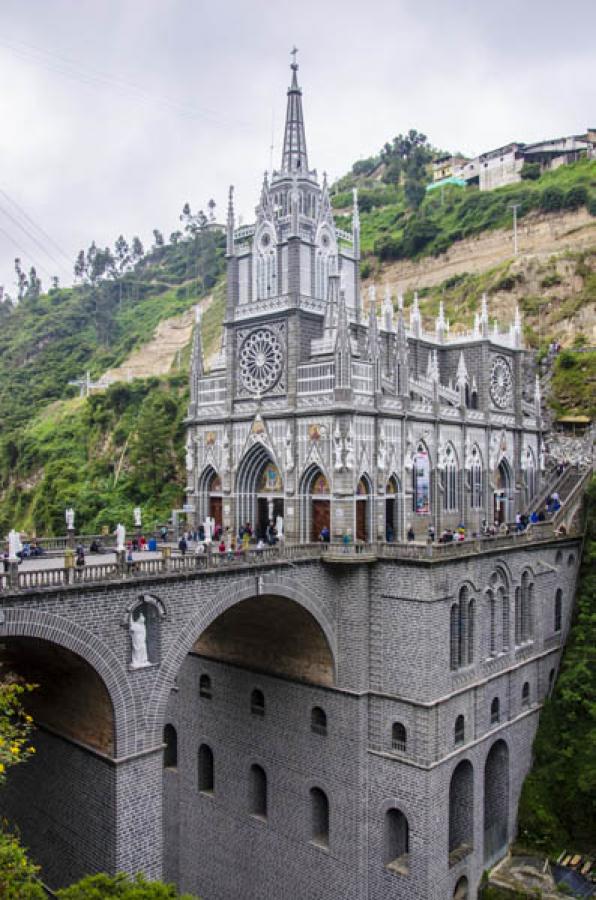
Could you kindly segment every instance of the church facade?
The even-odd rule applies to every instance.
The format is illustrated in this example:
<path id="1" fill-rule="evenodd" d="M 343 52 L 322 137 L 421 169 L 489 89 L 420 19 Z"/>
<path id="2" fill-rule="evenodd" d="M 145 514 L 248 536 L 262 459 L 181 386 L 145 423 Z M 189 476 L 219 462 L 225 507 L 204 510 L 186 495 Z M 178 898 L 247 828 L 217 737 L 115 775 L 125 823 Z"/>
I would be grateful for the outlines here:
<path id="1" fill-rule="evenodd" d="M 451 328 L 440 306 L 433 330 L 425 330 L 416 296 L 408 311 L 387 292 L 379 303 L 374 286 L 369 289 L 366 310 L 360 286 L 360 229 L 356 191 L 349 233 L 334 224 L 327 181 L 309 167 L 297 66 L 293 63 L 280 171 L 265 176 L 254 224 L 236 228 L 231 188 L 227 222 L 227 301 L 221 353 L 208 373 L 204 368 L 199 326 L 195 327 L 187 440 L 188 500 L 198 524 L 208 517 L 234 534 L 248 521 L 258 536 L 264 536 L 269 521 L 278 522 L 288 542 L 318 541 L 321 535 L 367 542 L 404 540 L 409 529 L 422 538 L 431 524 L 435 533 L 464 524 L 468 534 L 479 531 L 482 522 L 510 521 L 528 506 L 539 487 L 542 449 L 538 385 L 528 388 L 519 312 L 505 330 L 490 321 L 485 297 L 472 329 Z"/>

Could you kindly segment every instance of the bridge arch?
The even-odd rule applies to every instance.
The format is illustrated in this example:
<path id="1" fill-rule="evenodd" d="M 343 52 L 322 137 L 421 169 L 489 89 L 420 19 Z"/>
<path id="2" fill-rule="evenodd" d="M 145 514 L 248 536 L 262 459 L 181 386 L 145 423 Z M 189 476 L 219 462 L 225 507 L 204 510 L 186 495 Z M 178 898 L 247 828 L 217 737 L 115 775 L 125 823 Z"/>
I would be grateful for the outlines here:
<path id="1" fill-rule="evenodd" d="M 159 742 L 171 688 L 184 661 L 193 648 L 196 642 L 212 623 L 229 610 L 242 602 L 260 596 L 275 597 L 292 601 L 312 617 L 322 633 L 330 653 L 333 669 L 333 680 L 336 681 L 338 652 L 335 625 L 320 600 L 314 593 L 303 586 L 298 587 L 278 576 L 266 577 L 257 575 L 244 577 L 233 585 L 227 584 L 208 600 L 181 629 L 170 645 L 169 652 L 165 655 L 148 704 L 149 715 L 147 732 L 152 745 Z"/>
<path id="2" fill-rule="evenodd" d="M 0 623 L 0 638 L 38 639 L 71 652 L 82 659 L 99 676 L 109 695 L 112 705 L 114 720 L 114 758 L 125 757 L 139 749 L 139 726 L 143 721 L 142 709 L 130 686 L 127 673 L 116 653 L 96 635 L 74 622 L 46 612 L 20 608 L 3 610 L 3 619 Z"/>

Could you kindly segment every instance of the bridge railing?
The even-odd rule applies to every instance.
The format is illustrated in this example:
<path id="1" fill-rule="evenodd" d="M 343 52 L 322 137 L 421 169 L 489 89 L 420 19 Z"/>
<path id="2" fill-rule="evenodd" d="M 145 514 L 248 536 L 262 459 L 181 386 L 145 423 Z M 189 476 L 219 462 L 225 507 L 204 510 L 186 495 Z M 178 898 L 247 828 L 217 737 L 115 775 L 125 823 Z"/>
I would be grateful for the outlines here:
<path id="1" fill-rule="evenodd" d="M 405 543 L 365 542 L 356 541 L 346 545 L 341 542 L 317 542 L 297 544 L 282 543 L 261 548 L 252 547 L 221 553 L 215 549 L 197 553 L 174 555 L 164 553 L 161 557 L 137 558 L 130 562 L 120 558 L 110 562 L 90 563 L 80 567 L 43 567 L 20 570 L 16 563 L 10 565 L 9 571 L 0 573 L 0 591 L 32 591 L 71 585 L 96 583 L 133 578 L 148 578 L 185 572 L 212 571 L 274 562 L 306 561 L 312 559 L 327 560 L 332 563 L 380 560 L 441 560 L 468 556 L 492 550 L 508 549 L 545 542 L 561 536 L 552 521 L 533 525 L 522 532 L 514 532 L 506 536 L 480 537 L 446 543 L 409 542 Z M 568 529 L 565 536 L 572 537 L 575 533 Z"/>

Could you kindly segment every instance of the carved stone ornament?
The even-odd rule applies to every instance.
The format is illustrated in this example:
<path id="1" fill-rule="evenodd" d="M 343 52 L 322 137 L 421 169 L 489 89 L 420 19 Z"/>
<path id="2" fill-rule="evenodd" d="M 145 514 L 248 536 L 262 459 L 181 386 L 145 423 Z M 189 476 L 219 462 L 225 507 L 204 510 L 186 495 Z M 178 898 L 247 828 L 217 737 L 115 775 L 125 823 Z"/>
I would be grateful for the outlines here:
<path id="1" fill-rule="evenodd" d="M 513 393 L 513 380 L 510 365 L 506 358 L 502 356 L 497 356 L 492 363 L 490 377 L 490 393 L 493 403 L 500 409 L 504 409 L 511 406 Z"/>
<path id="2" fill-rule="evenodd" d="M 262 394 L 271 390 L 278 382 L 283 371 L 284 353 L 283 346 L 277 335 L 269 327 L 262 327 L 249 333 L 242 343 L 239 353 L 239 364 L 240 378 L 243 386 L 250 394 Z"/>

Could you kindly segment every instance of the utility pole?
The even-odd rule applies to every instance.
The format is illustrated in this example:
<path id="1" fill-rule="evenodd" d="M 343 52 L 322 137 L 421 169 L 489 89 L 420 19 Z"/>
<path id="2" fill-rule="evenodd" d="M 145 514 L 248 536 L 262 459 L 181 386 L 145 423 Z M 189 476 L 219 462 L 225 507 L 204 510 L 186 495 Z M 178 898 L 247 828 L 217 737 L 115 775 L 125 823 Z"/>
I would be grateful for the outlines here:
<path id="1" fill-rule="evenodd" d="M 513 211 L 513 234 L 514 252 L 514 256 L 518 256 L 518 250 L 517 227 L 517 210 L 520 208 L 521 204 L 511 204 L 509 208 Z"/>

